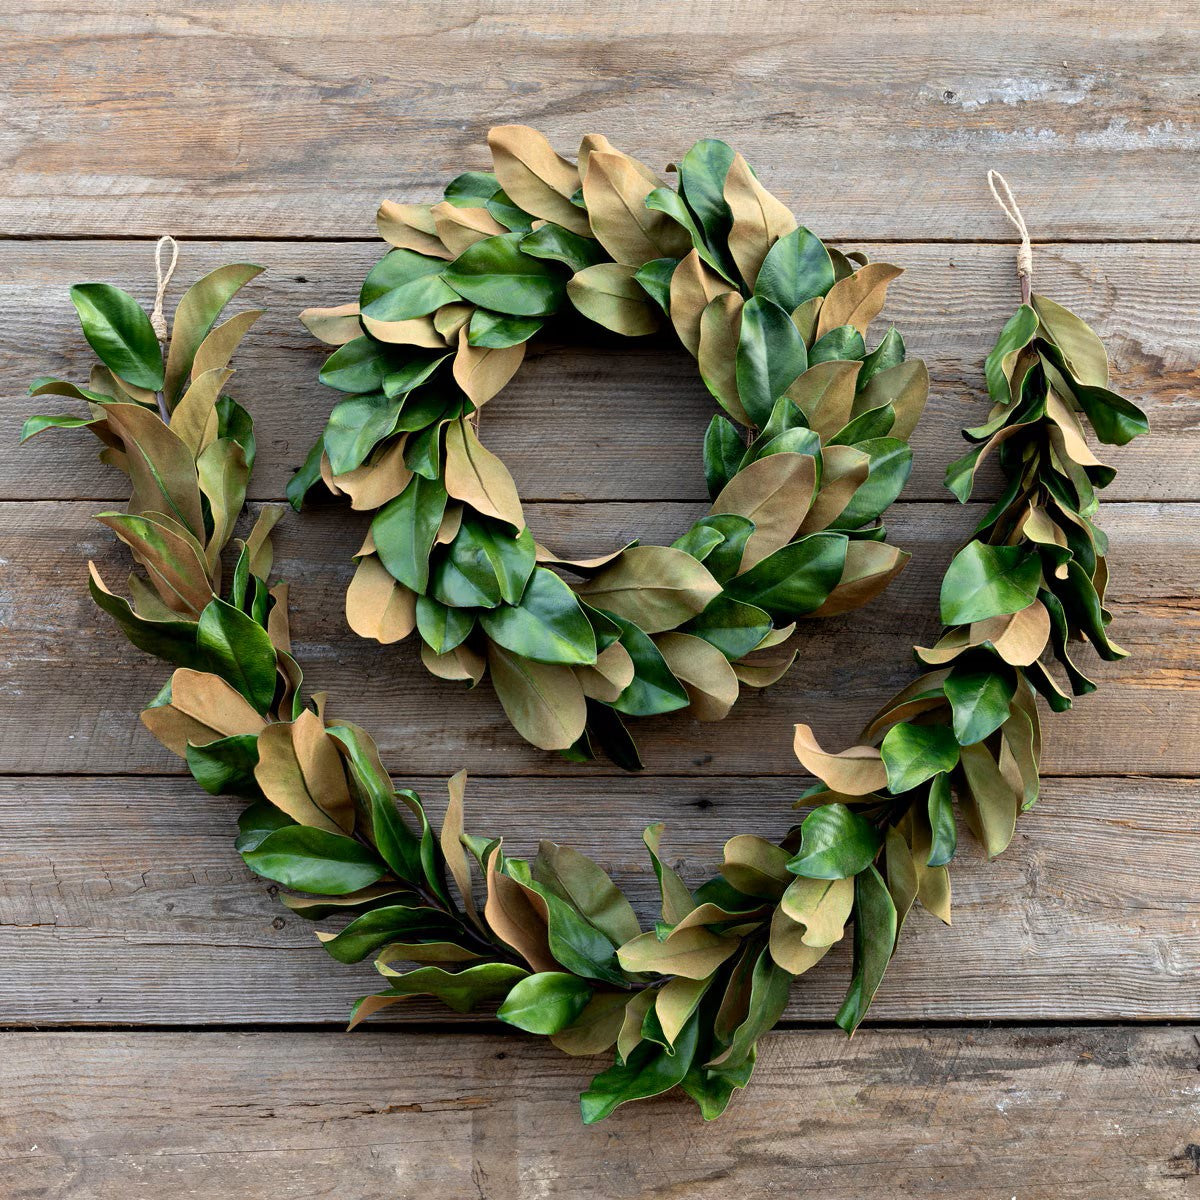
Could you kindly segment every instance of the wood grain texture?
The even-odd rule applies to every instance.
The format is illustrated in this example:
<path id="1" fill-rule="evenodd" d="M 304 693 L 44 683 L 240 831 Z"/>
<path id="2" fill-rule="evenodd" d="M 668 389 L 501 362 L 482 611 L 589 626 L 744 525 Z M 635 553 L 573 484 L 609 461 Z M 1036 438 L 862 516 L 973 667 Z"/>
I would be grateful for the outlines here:
<path id="1" fill-rule="evenodd" d="M 704 499 L 699 446 L 715 407 L 687 353 L 666 343 L 614 338 L 608 347 L 595 347 L 595 328 L 580 331 L 593 346 L 538 347 L 506 390 L 486 407 L 483 438 L 505 461 L 528 500 Z M 1149 410 L 1153 431 L 1125 448 L 1101 448 L 1120 473 L 1105 498 L 1143 500 L 1195 499 L 1200 493 L 1200 408 L 1195 393 L 1200 340 L 1200 246 L 1039 246 L 1035 264 L 1037 286 L 1085 316 L 1103 336 L 1114 364 L 1117 387 Z M 322 428 L 337 395 L 315 379 L 325 352 L 298 323 L 302 308 L 352 299 L 383 244 L 199 243 L 183 245 L 180 284 L 235 258 L 264 264 L 268 271 L 244 291 L 241 306 L 267 308 L 234 361 L 239 370 L 230 387 L 255 416 L 260 453 L 251 495 L 276 499 Z M 913 354 L 927 359 L 931 374 L 930 405 L 913 439 L 916 466 L 906 494 L 911 499 L 949 500 L 942 483 L 945 466 L 965 449 L 959 430 L 987 413 L 982 362 L 1018 300 L 1012 246 L 864 245 L 870 255 L 906 267 L 872 333 L 877 340 L 893 320 Z M 153 255 L 150 243 L 54 243 L 0 242 L 0 441 L 11 447 L 30 411 L 67 411 L 72 402 L 24 395 L 31 379 L 50 374 L 85 382 L 93 360 L 66 293 L 72 282 L 111 279 L 149 305 L 153 295 Z M 0 457 L 0 499 L 109 498 L 121 494 L 122 479 L 99 465 L 91 435 L 46 434 Z M 981 497 L 995 489 L 981 477 Z"/>
<path id="2" fill-rule="evenodd" d="M 345 1022 L 353 999 L 382 986 L 370 963 L 336 964 L 316 942 L 312 925 L 281 906 L 276 887 L 248 872 L 233 849 L 239 801 L 209 798 L 189 781 L 8 777 L 0 783 L 0 957 L 5 963 L 0 1025 Z M 1200 1018 L 1200 895 L 1200 786 L 1194 781 L 1130 779 L 1048 779 L 1041 804 L 1021 819 L 1013 846 L 989 864 L 967 837 L 952 869 L 955 925 L 948 928 L 922 911 L 914 912 L 871 1012 L 872 1020 Z M 665 820 L 664 853 L 694 887 L 713 874 L 725 839 L 742 832 L 777 839 L 796 818 L 789 807 L 801 787 L 792 779 L 576 779 L 471 779 L 467 796 L 467 826 L 472 832 L 505 837 L 507 851 L 532 856 L 539 836 L 569 844 L 601 862 L 632 895 L 645 924 L 655 918 L 655 885 L 639 832 L 646 823 Z M 789 1018 L 830 1021 L 851 973 L 849 945 L 842 945 L 794 986 Z M 431 1001 L 388 1010 L 389 1021 L 453 1020 L 448 1010 Z M 438 822 L 445 805 L 445 781 L 404 775 L 397 782 L 418 787 Z"/>
<path id="3" fill-rule="evenodd" d="M 4 1034 L 0 1073 L 7 1102 L 0 1123 L 0 1190 L 11 1199 L 188 1196 L 190 1200 L 265 1197 L 281 1200 L 463 1200 L 565 1200 L 586 1195 L 606 1200 L 765 1198 L 805 1194 L 836 1200 L 883 1194 L 891 1200 L 958 1200 L 1018 1196 L 1023 1200 L 1180 1199 L 1194 1196 L 1197 1179 L 1197 1049 L 1191 1028 L 864 1031 L 851 1043 L 838 1033 L 793 1030 L 765 1038 L 753 1084 L 716 1125 L 706 1125 L 678 1094 L 625 1109 L 592 1129 L 579 1127 L 576 1097 L 588 1070 L 531 1038 L 402 1034 Z"/>
<path id="4" fill-rule="evenodd" d="M 0 503 L 0 556 L 9 562 L 0 639 L 0 770 L 12 772 L 180 772 L 180 762 L 148 738 L 136 715 L 169 672 L 131 647 L 87 595 L 85 561 L 95 557 L 112 586 L 119 586 L 128 570 L 122 547 L 93 518 L 95 503 Z M 831 745 L 847 745 L 880 703 L 914 676 L 910 646 L 931 643 L 938 636 L 937 595 L 944 568 L 981 513 L 981 505 L 899 504 L 889 519 L 892 540 L 914 552 L 913 561 L 880 601 L 848 616 L 801 625 L 800 661 L 781 683 L 761 692 L 748 691 L 728 718 L 717 726 L 674 715 L 635 722 L 649 770 L 671 774 L 797 774 L 791 744 L 793 723 L 806 720 Z M 1133 655 L 1121 664 L 1094 663 L 1101 689 L 1063 717 L 1047 717 L 1044 769 L 1051 773 L 1200 775 L 1200 689 L 1197 685 L 1200 631 L 1194 600 L 1200 592 L 1199 529 L 1193 504 L 1120 504 L 1107 507 L 1100 518 L 1112 541 L 1114 635 Z M 344 620 L 343 599 L 362 525 L 337 508 L 286 520 L 279 528 L 275 574 L 292 581 L 293 634 L 308 686 L 330 691 L 332 711 L 370 728 L 395 772 L 446 773 L 460 766 L 490 774 L 589 774 L 616 771 L 608 764 L 568 768 L 560 757 L 528 747 L 513 733 L 487 682 L 470 692 L 427 675 L 412 644 L 382 647 L 353 636 Z M 548 544 L 568 552 L 604 550 L 636 536 L 668 543 L 704 510 L 689 504 L 529 505 L 529 520 Z"/>
<path id="5" fill-rule="evenodd" d="M 738 146 L 772 189 L 827 236 L 995 238 L 1009 235 L 982 182 L 989 166 L 1011 175 L 1039 237 L 1188 238 L 1200 232 L 1193 197 L 1200 181 L 1193 47 L 1200 21 L 1191 0 L 996 5 L 973 0 L 904 8 L 883 0 L 854 0 L 842 5 L 613 0 L 603 3 L 433 0 L 381 10 L 366 0 L 147 6 L 131 0 L 81 6 L 73 0 L 37 0 L 4 9 L 0 73 L 10 82 L 1 101 L 0 181 L 7 233 L 365 236 L 380 196 L 432 200 L 459 171 L 488 167 L 484 134 L 493 123 L 533 122 L 567 153 L 589 132 L 600 132 L 660 169 L 702 136 L 721 136 Z"/>

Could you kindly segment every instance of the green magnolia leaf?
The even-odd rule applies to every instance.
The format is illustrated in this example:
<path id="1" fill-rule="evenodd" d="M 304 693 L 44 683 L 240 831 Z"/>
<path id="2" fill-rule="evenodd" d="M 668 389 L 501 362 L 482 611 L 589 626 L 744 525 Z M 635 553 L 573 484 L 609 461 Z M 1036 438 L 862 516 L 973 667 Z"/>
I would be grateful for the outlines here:
<path id="1" fill-rule="evenodd" d="M 1042 576 L 1040 560 L 1036 552 L 1023 546 L 993 546 L 972 540 L 953 559 L 943 579 L 940 597 L 941 621 L 946 625 L 967 624 L 994 616 L 1022 611 L 1036 599 Z"/>
<path id="2" fill-rule="evenodd" d="M 89 588 L 93 599 L 99 607 L 118 622 L 132 645 L 156 657 L 180 666 L 203 670 L 207 665 L 207 657 L 196 645 L 196 622 L 176 615 L 169 619 L 153 620 L 140 616 L 124 598 L 115 595 L 106 588 L 93 564 L 89 581 Z"/>
<path id="3" fill-rule="evenodd" d="M 731 421 L 719 414 L 713 416 L 705 434 L 703 450 L 705 477 L 710 498 L 715 499 L 740 468 L 746 447 L 741 435 Z"/>
<path id="4" fill-rule="evenodd" d="M 504 1022 L 531 1033 L 547 1035 L 556 1034 L 577 1019 L 593 996 L 593 989 L 587 982 L 573 975 L 560 972 L 541 972 L 522 979 L 515 985 L 497 1011 L 497 1017 Z"/>
<path id="5" fill-rule="evenodd" d="M 823 243 L 805 227 L 799 225 L 795 230 L 781 238 L 773 245 L 763 261 L 754 288 L 754 294 L 773 301 L 789 313 L 811 298 L 824 295 L 835 282 L 833 263 Z"/>
<path id="6" fill-rule="evenodd" d="M 253 848 L 242 852 L 243 859 L 256 874 L 300 891 L 323 895 L 345 895 L 374 883 L 386 873 L 386 866 L 371 849 L 352 838 L 309 826 L 294 825 L 279 829 L 271 833 Z"/>
<path id="7" fill-rule="evenodd" d="M 619 712 L 632 716 L 649 716 L 675 711 L 689 706 L 690 698 L 682 683 L 673 675 L 652 639 L 636 625 L 609 611 L 605 615 L 618 624 L 621 630 L 619 641 L 625 647 L 633 661 L 635 670 L 634 678 L 611 706 Z"/>
<path id="8" fill-rule="evenodd" d="M 235 842 L 235 849 L 241 854 L 254 849 L 269 835 L 282 828 L 295 826 L 296 822 L 268 801 L 260 799 L 249 805 L 240 815 L 238 819 L 239 835 Z"/>
<path id="9" fill-rule="evenodd" d="M 1003 725 L 1010 715 L 1010 706 L 1015 693 L 1015 685 L 1009 672 L 1001 670 L 974 669 L 956 663 L 943 685 L 946 697 L 952 705 L 954 735 L 960 745 L 969 745 L 983 740 Z"/>
<path id="10" fill-rule="evenodd" d="M 386 355 L 386 370 L 382 382 L 383 391 L 389 399 L 406 396 L 431 377 L 440 365 L 450 357 L 449 352 L 408 348 L 408 358 L 401 360 L 397 354 Z M 407 404 L 405 409 L 410 418 L 405 424 L 405 428 L 420 427 L 412 423 L 413 405 Z M 434 398 L 430 397 L 430 404 L 434 403 Z"/>
<path id="11" fill-rule="evenodd" d="M 927 865 L 931 867 L 944 866 L 954 858 L 957 845 L 957 832 L 949 778 L 947 775 L 937 775 L 931 783 L 928 800 L 928 816 L 931 828 L 931 842 Z"/>
<path id="12" fill-rule="evenodd" d="M 401 996 L 432 995 L 457 1012 L 469 1012 L 477 1005 L 506 995 L 516 983 L 529 973 L 524 969 L 513 964 L 498 962 L 487 962 L 474 965 L 457 972 L 449 972 L 439 967 L 429 966 L 406 972 L 399 972 L 380 966 L 381 973 L 388 977 L 390 988 L 383 996 Z"/>
<path id="13" fill-rule="evenodd" d="M 1108 382 L 1108 358 L 1103 343 L 1090 327 L 1074 313 L 1046 297 L 1035 294 L 1031 297 L 1031 306 L 1037 314 L 1042 330 L 1060 350 L 1074 379 L 1086 386 L 1104 388 Z"/>
<path id="14" fill-rule="evenodd" d="M 857 379 L 857 391 L 862 392 L 876 375 L 905 361 L 905 348 L 902 336 L 892 326 L 877 347 L 863 358 L 863 364 Z"/>
<path id="15" fill-rule="evenodd" d="M 737 391 L 743 407 L 756 426 L 764 426 L 769 421 L 776 401 L 809 365 L 804 341 L 785 308 L 761 296 L 754 296 L 743 305 L 736 361 Z"/>
<path id="16" fill-rule="evenodd" d="M 1018 352 L 1030 343 L 1036 334 L 1039 322 L 1036 312 L 1029 305 L 1021 305 L 1006 324 L 992 350 L 985 361 L 985 376 L 990 397 L 995 404 L 1008 406 L 1012 401 L 1011 390 L 1006 371 Z"/>
<path id="17" fill-rule="evenodd" d="M 214 597 L 201 613 L 196 630 L 196 645 L 205 652 L 213 669 L 237 689 L 260 713 L 267 714 L 274 697 L 276 684 L 276 652 L 267 631 L 242 611 Z"/>
<path id="18" fill-rule="evenodd" d="M 359 299 L 362 316 L 378 321 L 397 322 L 428 315 L 443 305 L 455 301 L 458 297 L 442 276 L 448 268 L 444 259 L 427 256 L 409 249 L 397 248 L 391 250 L 369 273 L 363 283 Z"/>
<path id="19" fill-rule="evenodd" d="M 565 278 L 544 260 L 521 252 L 521 233 L 509 233 L 483 239 L 473 244 L 445 269 L 444 278 L 459 296 L 471 302 L 500 313 L 529 317 L 549 316 L 560 308 L 565 294 Z"/>
<path id="20" fill-rule="evenodd" d="M 728 252 L 728 239 L 732 224 L 732 213 L 724 196 L 725 180 L 736 155 L 731 147 L 717 139 L 703 139 L 696 142 L 679 164 L 679 190 L 702 233 L 706 247 L 721 265 L 720 269 L 733 281 L 738 278 Z"/>
<path id="21" fill-rule="evenodd" d="M 905 442 L 888 436 L 856 443 L 854 448 L 868 455 L 870 460 L 868 479 L 856 491 L 835 522 L 837 528 L 856 529 L 878 518 L 898 498 L 912 471 L 912 450 Z"/>
<path id="22" fill-rule="evenodd" d="M 865 345 L 861 334 L 853 325 L 842 325 L 830 330 L 814 343 L 809 352 L 808 360 L 810 365 L 822 362 L 836 360 L 862 360 L 866 354 Z"/>
<path id="23" fill-rule="evenodd" d="M 568 902 L 584 917 L 618 946 L 639 935 L 640 925 L 632 906 L 605 871 L 591 860 L 570 848 L 542 840 L 533 867 L 533 876 L 537 882 Z"/>
<path id="24" fill-rule="evenodd" d="M 285 492 L 287 499 L 295 511 L 299 512 L 303 505 L 304 500 L 311 488 L 321 481 L 321 463 L 324 452 L 323 437 L 310 448 L 303 464 L 288 481 Z"/>
<path id="25" fill-rule="evenodd" d="M 404 940 L 413 941 L 424 938 L 443 937 L 453 940 L 462 929 L 447 913 L 432 907 L 395 904 L 372 909 L 353 919 L 335 935 L 323 941 L 324 950 L 341 963 L 357 963 L 382 947 L 391 943 Z"/>
<path id="26" fill-rule="evenodd" d="M 339 391 L 364 394 L 380 391 L 390 368 L 390 355 L 377 341 L 363 335 L 341 346 L 326 359 L 319 374 L 320 382 Z"/>
<path id="27" fill-rule="evenodd" d="M 682 632 L 693 634 L 706 640 L 718 649 L 731 661 L 735 661 L 752 652 L 772 630 L 773 624 L 769 614 L 757 606 L 739 601 L 724 594 L 715 598 L 702 613 L 680 628 Z"/>
<path id="28" fill-rule="evenodd" d="M 848 1033 L 852 1033 L 862 1021 L 881 982 L 895 947 L 897 928 L 897 911 L 886 884 L 874 866 L 870 866 L 856 877 L 854 917 L 854 972 L 847 996 L 835 1019 L 837 1024 Z"/>
<path id="29" fill-rule="evenodd" d="M 794 874 L 816 879 L 840 879 L 855 876 L 873 862 L 881 844 L 879 832 L 872 823 L 843 804 L 837 802 L 818 806 L 801 823 L 801 849 L 787 864 L 787 870 Z"/>
<path id="30" fill-rule="evenodd" d="M 401 407 L 400 400 L 390 400 L 384 395 L 376 393 L 370 395 L 354 396 L 336 405 L 331 412 L 324 434 L 324 444 L 334 476 L 344 474 L 361 465 L 377 444 L 393 432 Z"/>
<path id="31" fill-rule="evenodd" d="M 495 349 L 506 348 L 524 343 L 540 330 L 544 322 L 541 318 L 514 317 L 478 308 L 473 313 L 467 328 L 469 345 Z"/>
<path id="32" fill-rule="evenodd" d="M 552 222 L 548 222 L 537 229 L 523 236 L 519 243 L 520 251 L 524 254 L 561 263 L 574 274 L 605 259 L 604 249 L 594 238 L 584 237 Z"/>
<path id="33" fill-rule="evenodd" d="M 746 544 L 756 527 L 753 521 L 737 513 L 708 514 L 696 521 L 690 530 L 673 544 L 674 548 L 682 549 L 703 562 L 710 575 L 720 583 L 725 583 L 739 571 Z"/>
<path id="34" fill-rule="evenodd" d="M 261 793 L 254 778 L 254 769 L 258 762 L 257 734 L 242 734 L 226 737 L 202 746 L 189 744 L 186 749 L 186 760 L 192 776 L 207 793 L 214 795 L 226 794 L 257 798 Z"/>
<path id="35" fill-rule="evenodd" d="M 38 414 L 28 417 L 23 423 L 19 440 L 23 442 L 47 429 L 56 428 L 72 429 L 96 425 L 95 419 L 88 417 L 76 417 L 67 415 L 45 414 Z"/>
<path id="36" fill-rule="evenodd" d="M 668 257 L 651 260 L 638 268 L 634 275 L 635 279 L 666 315 L 670 314 L 670 281 L 678 265 L 678 259 Z"/>
<path id="37" fill-rule="evenodd" d="M 104 283 L 87 283 L 72 286 L 70 294 L 88 343 L 113 374 L 136 387 L 158 392 L 164 386 L 164 366 L 161 347 L 149 318 L 133 297 L 119 288 Z"/>
<path id="38" fill-rule="evenodd" d="M 476 622 L 476 613 L 466 608 L 452 606 L 448 603 L 429 596 L 418 596 L 416 602 L 416 623 L 421 637 L 435 654 L 446 654 L 461 645 L 474 629 Z M 443 576 L 435 572 L 434 591 L 443 595 L 439 583 Z"/>
<path id="39" fill-rule="evenodd" d="M 519 604 L 503 606 L 480 614 L 480 623 L 490 638 L 513 653 L 539 663 L 575 665 L 595 663 L 597 653 L 595 634 L 575 595 L 562 579 L 547 568 L 537 567 L 532 572 Z"/>
<path id="40" fill-rule="evenodd" d="M 380 560 L 393 577 L 419 594 L 425 593 L 429 579 L 429 556 L 446 507 L 447 495 L 441 479 L 429 480 L 416 473 L 402 492 L 379 510 L 371 524 L 371 532 Z"/>
<path id="41" fill-rule="evenodd" d="M 663 1093 L 680 1083 L 693 1063 L 697 1048 L 700 1016 L 698 1012 L 690 1018 L 677 1038 L 672 1051 L 652 1041 L 644 1041 L 631 1053 L 623 1064 L 619 1063 L 596 1076 L 581 1097 L 581 1110 L 585 1124 L 592 1124 L 607 1117 L 621 1104 Z"/>
<path id="42" fill-rule="evenodd" d="M 959 760 L 959 744 L 950 728 L 942 725 L 918 725 L 907 723 L 900 723 L 893 726 L 883 738 L 880 749 L 887 775 L 889 790 L 894 794 L 900 794 L 913 788 L 935 775 L 950 772 Z"/>
<path id="43" fill-rule="evenodd" d="M 778 621 L 786 622 L 819 608 L 838 584 L 845 566 L 847 543 L 845 535 L 823 533 L 808 536 L 781 548 L 726 585 L 726 593 L 733 598 L 763 609 Z"/>

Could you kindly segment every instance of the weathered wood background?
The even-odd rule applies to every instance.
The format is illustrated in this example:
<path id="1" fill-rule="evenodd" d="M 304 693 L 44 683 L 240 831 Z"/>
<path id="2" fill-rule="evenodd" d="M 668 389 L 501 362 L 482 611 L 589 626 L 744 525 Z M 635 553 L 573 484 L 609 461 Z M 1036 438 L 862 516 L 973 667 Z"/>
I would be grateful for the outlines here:
<path id="1" fill-rule="evenodd" d="M 1200 1190 L 1200 617 L 1200 412 L 1195 395 L 1200 327 L 1200 11 L 1192 0 L 789 4 L 671 0 L 175 2 L 0 0 L 0 560 L 0 1026 L 0 1197 L 40 1197 L 650 1197 L 1186 1197 Z M 234 806 L 202 796 L 135 721 L 162 672 L 126 645 L 85 598 L 84 560 L 119 561 L 92 515 L 122 495 L 82 437 L 14 446 L 29 378 L 80 370 L 88 355 L 65 295 L 71 281 L 108 278 L 150 300 L 152 237 L 182 237 L 184 277 L 237 256 L 270 268 L 249 291 L 270 309 L 241 357 L 236 389 L 260 424 L 255 501 L 278 498 L 329 406 L 297 310 L 348 296 L 377 252 L 371 218 L 381 195 L 428 200 L 459 170 L 485 166 L 489 124 L 534 123 L 566 150 L 591 130 L 662 166 L 703 134 L 733 141 L 810 227 L 908 267 L 887 309 L 934 377 L 912 483 L 889 523 L 915 560 L 876 606 L 813 629 L 797 670 L 716 728 L 668 718 L 642 724 L 647 773 L 572 767 L 519 744 L 486 687 L 466 696 L 426 677 L 408 648 L 374 649 L 349 636 L 339 610 L 353 535 L 342 513 L 318 512 L 285 523 L 278 567 L 294 581 L 296 639 L 314 684 L 377 733 L 397 774 L 435 798 L 452 768 L 471 768 L 470 820 L 527 848 L 538 831 L 588 850 L 648 898 L 639 828 L 665 818 L 672 857 L 689 878 L 703 878 L 731 832 L 780 833 L 800 784 L 788 746 L 795 719 L 843 739 L 910 670 L 907 646 L 934 633 L 937 579 L 975 514 L 950 503 L 938 484 L 962 426 L 981 416 L 980 360 L 1015 300 L 1010 232 L 985 189 L 988 166 L 1010 176 L 1035 235 L 1038 284 L 1085 314 L 1108 341 L 1121 388 L 1148 406 L 1155 432 L 1109 457 L 1121 469 L 1102 516 L 1113 539 L 1115 631 L 1133 659 L 1098 671 L 1103 690 L 1048 726 L 1045 797 L 997 864 L 968 853 L 955 867 L 956 926 L 916 916 L 866 1028 L 851 1044 L 828 1025 L 848 964 L 840 953 L 797 986 L 786 1026 L 768 1040 L 752 1086 L 714 1127 L 671 1097 L 582 1130 L 574 1099 L 587 1070 L 534 1041 L 418 1004 L 390 1026 L 345 1037 L 338 1028 L 372 972 L 334 965 L 232 852 Z M 671 538 L 703 501 L 696 451 L 709 406 L 688 359 L 653 347 L 623 354 L 545 351 L 489 411 L 488 440 L 509 462 L 546 540 L 582 550 L 630 534 Z"/>

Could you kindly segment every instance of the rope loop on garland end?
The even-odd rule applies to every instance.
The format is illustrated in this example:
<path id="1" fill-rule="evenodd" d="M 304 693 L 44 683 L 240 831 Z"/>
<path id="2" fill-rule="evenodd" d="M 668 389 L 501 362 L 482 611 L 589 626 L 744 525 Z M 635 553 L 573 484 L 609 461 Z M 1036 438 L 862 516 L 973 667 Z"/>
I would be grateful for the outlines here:
<path id="1" fill-rule="evenodd" d="M 154 304 L 150 317 L 151 324 L 159 341 L 164 343 L 169 335 L 163 309 L 166 291 L 178 263 L 179 251 L 178 243 L 171 235 L 165 235 L 158 240 L 155 247 L 156 291 Z M 171 260 L 164 274 L 162 263 L 163 248 L 168 243 L 171 249 Z"/>
<path id="2" fill-rule="evenodd" d="M 1008 183 L 998 171 L 990 169 L 987 176 L 990 190 L 997 203 L 1020 235 L 1021 241 L 1017 254 L 1017 273 L 1021 287 L 1022 303 L 1029 304 L 1031 295 L 1033 256 L 1028 229 Z"/>

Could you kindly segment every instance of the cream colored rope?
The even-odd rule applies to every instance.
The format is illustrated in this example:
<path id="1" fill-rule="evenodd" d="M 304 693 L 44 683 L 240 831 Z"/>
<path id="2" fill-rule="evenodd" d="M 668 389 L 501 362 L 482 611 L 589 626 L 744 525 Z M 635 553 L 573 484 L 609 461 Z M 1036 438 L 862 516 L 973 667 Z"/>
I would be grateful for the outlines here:
<path id="1" fill-rule="evenodd" d="M 1017 255 L 1017 272 L 1021 287 L 1023 303 L 1028 303 L 1031 295 L 1033 258 L 1029 233 L 1024 219 L 1007 182 L 1001 174 L 993 169 L 988 171 L 988 183 L 993 196 L 1021 237 L 1021 242 Z"/>
<path id="2" fill-rule="evenodd" d="M 154 306 L 150 316 L 150 320 L 159 341 L 166 341 L 168 334 L 163 308 L 166 290 L 177 265 L 179 250 L 177 242 L 169 234 L 159 239 L 155 249 L 155 260 L 157 280 L 157 287 Z M 168 243 L 171 249 L 171 260 L 164 274 L 162 263 L 162 251 Z"/>

